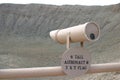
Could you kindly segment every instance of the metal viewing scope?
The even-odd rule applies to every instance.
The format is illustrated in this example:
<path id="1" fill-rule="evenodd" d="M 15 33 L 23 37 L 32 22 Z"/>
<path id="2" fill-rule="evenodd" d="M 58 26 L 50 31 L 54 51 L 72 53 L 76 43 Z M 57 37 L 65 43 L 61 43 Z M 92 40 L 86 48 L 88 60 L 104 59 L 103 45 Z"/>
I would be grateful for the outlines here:
<path id="1" fill-rule="evenodd" d="M 98 25 L 94 22 L 86 22 L 88 23 L 78 25 L 76 26 L 71 27 L 63 29 L 54 30 L 50 32 L 50 37 L 54 40 L 62 44 L 65 44 L 67 42 L 66 39 L 66 38 L 69 32 L 70 40 L 71 43 L 78 42 L 91 41 L 95 41 L 99 39 L 100 33 L 100 29 Z"/>

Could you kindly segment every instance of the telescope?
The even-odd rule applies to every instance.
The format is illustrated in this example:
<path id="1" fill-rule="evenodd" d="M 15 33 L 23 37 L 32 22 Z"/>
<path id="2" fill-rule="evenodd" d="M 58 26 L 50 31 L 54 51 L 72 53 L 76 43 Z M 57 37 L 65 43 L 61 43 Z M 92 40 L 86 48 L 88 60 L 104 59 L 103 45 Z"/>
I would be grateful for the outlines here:
<path id="1" fill-rule="evenodd" d="M 100 29 L 98 25 L 94 22 L 86 22 L 88 23 L 78 25 L 76 26 L 71 27 L 63 29 L 54 30 L 50 32 L 50 37 L 54 40 L 58 42 L 58 43 L 65 44 L 67 43 L 67 40 L 66 40 L 68 33 L 69 35 L 70 43 L 78 42 L 91 41 L 95 41 L 99 39 L 100 33 Z"/>

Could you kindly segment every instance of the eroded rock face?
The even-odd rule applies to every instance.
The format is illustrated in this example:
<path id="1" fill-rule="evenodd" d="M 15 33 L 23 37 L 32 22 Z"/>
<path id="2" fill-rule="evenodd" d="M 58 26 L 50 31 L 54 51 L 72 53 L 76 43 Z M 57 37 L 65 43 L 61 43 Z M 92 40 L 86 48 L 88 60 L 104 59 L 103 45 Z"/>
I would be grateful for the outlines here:
<path id="1" fill-rule="evenodd" d="M 114 13 L 113 9 L 114 7 L 118 12 L 118 4 L 116 5 L 117 7 L 113 6 L 112 5 L 113 8 L 109 8 L 112 6 L 79 6 L 78 5 L 72 6 L 68 5 L 58 6 L 52 5 L 34 4 L 23 5 L 17 4 L 1 4 L 0 7 L 0 35 L 13 35 L 30 36 L 42 36 L 47 37 L 50 31 L 54 29 L 58 29 L 72 26 L 77 25 L 81 23 L 84 23 L 88 21 L 96 21 L 101 27 L 102 30 L 105 26 L 106 27 L 113 22 L 115 22 L 115 23 L 111 25 L 117 25 L 120 24 L 111 20 L 114 19 L 114 16 L 117 21 L 119 16 L 120 17 L 119 13 Z M 119 15 L 117 17 L 116 16 L 116 15 Z M 110 26 L 112 27 L 114 26 Z"/>
<path id="2" fill-rule="evenodd" d="M 119 4 L 113 5 L 113 11 L 116 12 L 120 12 L 120 2 Z"/>
<path id="3" fill-rule="evenodd" d="M 30 67 L 51 66 L 55 66 L 59 64 L 61 58 L 62 52 L 64 52 L 63 46 L 62 49 L 60 45 L 52 44 L 50 40 L 47 40 L 47 38 L 43 38 L 43 39 L 37 37 L 47 37 L 48 37 L 51 30 L 64 28 L 77 25 L 81 23 L 84 23 L 89 21 L 93 21 L 97 22 L 100 26 L 101 32 L 100 38 L 97 42 L 88 44 L 88 46 L 85 45 L 85 49 L 86 47 L 92 54 L 92 63 L 96 63 L 115 62 L 119 62 L 120 60 L 120 19 L 119 4 L 115 5 L 107 6 L 81 6 L 77 5 L 73 6 L 68 5 L 60 6 L 51 5 L 33 4 L 24 5 L 18 4 L 0 4 L 0 67 L 1 69 L 6 68 L 11 68 L 17 67 L 15 68 L 24 67 Z M 119 80 L 120 78 L 120 73 L 102 73 L 104 74 L 85 75 L 87 76 L 79 77 L 72 80 Z M 47 80 L 67 80 L 69 79 L 64 77 L 60 77 L 54 78 L 56 77 L 48 79 L 50 78 L 44 79 Z M 30 39 L 25 37 L 32 37 L 35 36 L 38 38 L 34 38 Z M 2 38 L 3 35 L 5 38 Z M 43 78 L 40 79 L 43 80 Z"/>

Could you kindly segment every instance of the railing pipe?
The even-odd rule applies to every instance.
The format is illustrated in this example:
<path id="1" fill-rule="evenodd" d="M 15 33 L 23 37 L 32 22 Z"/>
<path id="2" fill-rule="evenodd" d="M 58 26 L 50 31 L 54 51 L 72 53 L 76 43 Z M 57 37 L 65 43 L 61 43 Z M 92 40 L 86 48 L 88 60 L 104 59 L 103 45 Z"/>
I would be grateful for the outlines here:
<path id="1" fill-rule="evenodd" d="M 61 76 L 66 75 L 63 71 L 61 67 L 59 66 L 55 66 L 57 67 L 47 67 L 33 68 L 26 68 L 12 69 L 0 69 L 0 78 L 4 79 L 17 78 L 26 78 L 41 77 L 56 76 Z M 106 63 L 102 64 L 92 64 L 90 67 L 90 68 L 87 73 L 92 74 L 90 73 L 94 73 L 109 72 L 116 72 L 120 71 L 120 63 Z"/>

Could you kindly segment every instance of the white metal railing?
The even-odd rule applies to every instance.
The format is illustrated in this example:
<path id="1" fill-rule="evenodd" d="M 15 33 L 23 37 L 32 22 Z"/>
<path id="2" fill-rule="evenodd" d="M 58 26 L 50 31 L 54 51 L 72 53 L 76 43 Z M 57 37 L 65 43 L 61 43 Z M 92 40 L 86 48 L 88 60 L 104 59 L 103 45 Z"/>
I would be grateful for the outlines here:
<path id="1" fill-rule="evenodd" d="M 60 66 L 56 66 L 58 67 L 47 67 L 33 68 L 26 68 L 12 69 L 0 69 L 0 78 L 4 79 L 13 78 L 25 78 L 40 77 L 55 76 L 61 76 L 65 75 L 65 74 Z M 90 73 L 94 73 L 109 72 L 115 72 L 120 71 L 120 63 L 106 63 L 102 64 L 92 64 L 90 67 L 90 68 L 87 73 L 92 74 Z"/>

